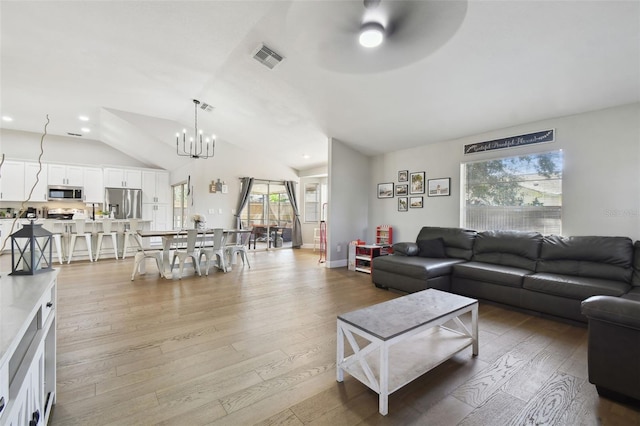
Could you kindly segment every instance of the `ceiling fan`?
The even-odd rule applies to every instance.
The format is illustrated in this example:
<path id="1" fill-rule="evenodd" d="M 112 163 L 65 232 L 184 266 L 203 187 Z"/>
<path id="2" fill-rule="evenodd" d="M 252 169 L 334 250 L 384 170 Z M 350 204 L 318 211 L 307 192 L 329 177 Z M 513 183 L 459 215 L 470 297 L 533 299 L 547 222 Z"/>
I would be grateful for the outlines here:
<path id="1" fill-rule="evenodd" d="M 345 0 L 334 1 L 294 1 L 288 7 L 286 18 L 286 29 L 291 46 L 305 55 L 319 66 L 333 71 L 352 74 L 373 73 L 398 68 L 423 59 L 447 42 L 455 33 L 463 22 L 467 9 L 467 0 L 365 0 L 361 1 Z M 378 37 L 383 36 L 385 42 L 374 49 L 365 48 L 358 42 L 363 29 L 372 29 L 379 32 Z"/>

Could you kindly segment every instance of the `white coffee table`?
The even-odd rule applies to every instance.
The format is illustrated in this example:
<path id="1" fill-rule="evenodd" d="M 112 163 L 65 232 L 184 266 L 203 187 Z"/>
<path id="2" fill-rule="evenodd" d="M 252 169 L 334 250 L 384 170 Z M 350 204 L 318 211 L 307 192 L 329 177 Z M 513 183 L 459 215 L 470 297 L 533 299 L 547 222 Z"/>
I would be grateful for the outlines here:
<path id="1" fill-rule="evenodd" d="M 339 315 L 337 321 L 337 381 L 342 383 L 345 371 L 379 394 L 379 412 L 383 415 L 388 414 L 388 396 L 395 391 L 448 359 L 465 348 L 472 346 L 472 356 L 478 356 L 478 300 L 433 289 L 429 289 L 355 311 Z M 471 331 L 458 317 L 471 311 Z M 345 338 L 354 353 L 345 357 Z M 362 348 L 356 336 L 366 339 L 367 343 Z"/>

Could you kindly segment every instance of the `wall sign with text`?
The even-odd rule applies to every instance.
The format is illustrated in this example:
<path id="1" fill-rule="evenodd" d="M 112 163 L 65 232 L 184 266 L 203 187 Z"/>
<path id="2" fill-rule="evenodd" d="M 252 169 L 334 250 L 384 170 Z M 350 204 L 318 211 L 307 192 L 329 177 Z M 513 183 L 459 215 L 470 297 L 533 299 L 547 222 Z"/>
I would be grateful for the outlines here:
<path id="1" fill-rule="evenodd" d="M 481 142 L 464 145 L 464 154 L 470 154 L 494 150 L 518 147 L 540 143 L 544 143 L 553 142 L 555 137 L 555 130 L 553 129 L 522 135 Z"/>

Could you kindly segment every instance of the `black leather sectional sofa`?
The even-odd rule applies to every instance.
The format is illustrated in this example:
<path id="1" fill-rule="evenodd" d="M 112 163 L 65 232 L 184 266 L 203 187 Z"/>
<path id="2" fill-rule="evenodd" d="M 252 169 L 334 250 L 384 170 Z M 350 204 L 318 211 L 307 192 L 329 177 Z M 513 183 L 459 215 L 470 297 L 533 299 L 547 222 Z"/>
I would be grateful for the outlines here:
<path id="1" fill-rule="evenodd" d="M 591 236 L 565 237 L 528 232 L 500 231 L 479 232 L 456 228 L 423 227 L 415 242 L 393 244 L 393 255 L 374 258 L 372 262 L 372 282 L 379 287 L 414 293 L 431 287 L 467 296 L 496 302 L 557 317 L 589 324 L 589 380 L 597 386 L 600 393 L 611 397 L 630 398 L 637 404 L 640 399 L 640 243 L 625 237 Z"/>
<path id="2" fill-rule="evenodd" d="M 591 296 L 600 295 L 640 299 L 640 277 L 637 271 L 634 278 L 634 243 L 627 237 L 583 236 L 578 237 L 544 236 L 535 232 L 493 231 L 480 232 L 456 228 L 423 227 L 415 242 L 393 244 L 393 255 L 374 258 L 372 265 L 372 281 L 379 287 L 411 292 L 434 288 L 581 322 L 587 322 L 587 318 L 581 313 L 581 302 Z"/>

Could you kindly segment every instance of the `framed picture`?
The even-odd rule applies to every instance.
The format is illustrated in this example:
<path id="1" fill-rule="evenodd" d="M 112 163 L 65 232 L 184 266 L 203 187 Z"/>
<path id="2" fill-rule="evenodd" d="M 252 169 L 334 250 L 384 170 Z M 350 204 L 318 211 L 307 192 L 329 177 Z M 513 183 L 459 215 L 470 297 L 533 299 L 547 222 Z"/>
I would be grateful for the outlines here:
<path id="1" fill-rule="evenodd" d="M 408 184 L 399 184 L 395 186 L 395 195 L 398 196 L 406 196 L 408 193 Z"/>
<path id="2" fill-rule="evenodd" d="M 402 171 L 398 171 L 398 181 L 401 182 L 407 182 L 408 180 L 408 170 L 400 170 Z"/>
<path id="3" fill-rule="evenodd" d="M 398 211 L 400 212 L 404 212 L 408 211 L 408 198 L 406 197 L 398 197 Z"/>
<path id="4" fill-rule="evenodd" d="M 410 174 L 410 194 L 425 194 L 425 172 L 415 172 Z"/>
<path id="5" fill-rule="evenodd" d="M 441 178 L 437 179 L 428 179 L 428 197 L 445 196 L 450 196 L 450 184 L 451 178 Z"/>
<path id="6" fill-rule="evenodd" d="M 410 197 L 410 208 L 423 208 L 423 197 L 421 196 L 418 196 L 414 197 Z"/>
<path id="7" fill-rule="evenodd" d="M 393 198 L 394 196 L 394 184 L 392 183 L 379 183 L 377 186 L 377 198 Z"/>

